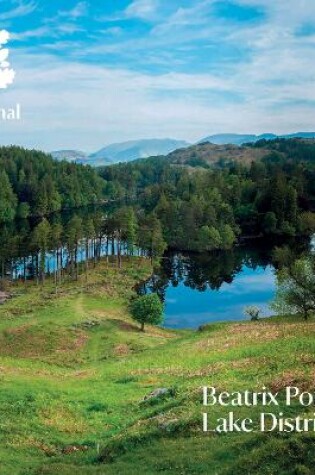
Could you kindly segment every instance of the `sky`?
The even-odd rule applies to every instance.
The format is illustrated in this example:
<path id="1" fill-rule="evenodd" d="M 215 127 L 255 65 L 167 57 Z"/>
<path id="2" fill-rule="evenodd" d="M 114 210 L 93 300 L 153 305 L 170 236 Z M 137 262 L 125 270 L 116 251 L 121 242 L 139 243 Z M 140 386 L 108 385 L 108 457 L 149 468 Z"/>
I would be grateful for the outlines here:
<path id="1" fill-rule="evenodd" d="M 0 30 L 7 30 L 12 37 L 5 46 L 9 51 L 9 62 L 15 73 L 14 83 L 0 90 L 0 108 L 21 104 L 22 118 L 20 122 L 0 122 L 0 143 L 21 145 L 50 151 L 69 148 L 92 152 L 110 143 L 143 138 L 176 138 L 193 142 L 215 133 L 286 133 L 315 130 L 315 2 L 308 0 L 106 0 L 0 0 Z"/>

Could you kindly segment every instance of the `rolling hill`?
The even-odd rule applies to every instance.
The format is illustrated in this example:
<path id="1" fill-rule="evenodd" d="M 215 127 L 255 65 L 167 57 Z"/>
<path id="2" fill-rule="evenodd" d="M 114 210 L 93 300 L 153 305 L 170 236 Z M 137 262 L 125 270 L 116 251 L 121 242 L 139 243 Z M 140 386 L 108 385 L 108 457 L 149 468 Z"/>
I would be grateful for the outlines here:
<path id="1" fill-rule="evenodd" d="M 221 161 L 225 162 L 234 161 L 238 161 L 244 163 L 249 163 L 255 160 L 259 160 L 270 153 L 270 149 L 266 148 L 257 148 L 228 144 L 230 145 L 217 145 L 210 143 L 201 143 L 203 144 L 194 145 L 184 149 L 174 151 L 167 156 L 168 160 L 172 163 L 178 165 L 188 165 L 195 166 L 212 165 Z"/>

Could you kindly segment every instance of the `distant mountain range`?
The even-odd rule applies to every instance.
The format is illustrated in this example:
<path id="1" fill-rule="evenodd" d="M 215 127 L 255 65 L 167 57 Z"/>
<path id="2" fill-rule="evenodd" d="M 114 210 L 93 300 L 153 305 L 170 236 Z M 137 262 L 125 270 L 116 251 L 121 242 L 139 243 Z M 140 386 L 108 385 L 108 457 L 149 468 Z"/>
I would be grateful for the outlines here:
<path id="1" fill-rule="evenodd" d="M 189 146 L 188 142 L 171 139 L 148 139 L 144 140 L 139 140 L 131 141 L 110 145 L 93 154 L 88 157 L 94 161 L 107 160 L 113 163 L 126 162 L 141 158 L 146 158 L 152 156 L 165 155 L 179 148 L 183 148 Z"/>
<path id="2" fill-rule="evenodd" d="M 112 164 L 122 162 L 128 162 L 136 159 L 162 155 L 166 155 L 177 149 L 188 147 L 190 145 L 188 142 L 171 139 L 146 139 L 142 140 L 137 140 L 114 144 L 107 146 L 96 152 L 88 155 L 83 152 L 74 150 L 64 150 L 51 152 L 51 154 L 55 159 L 73 161 L 80 163 L 89 164 L 93 166 L 99 166 Z"/>
<path id="3" fill-rule="evenodd" d="M 121 162 L 127 162 L 141 158 L 145 158 L 155 156 L 167 155 L 176 150 L 186 148 L 190 146 L 189 142 L 173 139 L 145 139 L 141 140 L 136 140 L 113 144 L 107 146 L 96 152 L 89 155 L 81 151 L 73 150 L 62 150 L 50 152 L 55 159 L 91 165 L 92 166 L 101 166 L 113 164 Z M 209 142 L 216 145 L 223 145 L 230 144 L 240 146 L 245 143 L 256 142 L 261 139 L 270 140 L 278 138 L 315 138 L 315 132 L 299 132 L 297 133 L 282 135 L 276 135 L 272 133 L 267 133 L 259 135 L 251 134 L 235 134 L 235 133 L 211 135 L 197 142 L 197 144 L 201 144 Z"/>
<path id="4" fill-rule="evenodd" d="M 278 138 L 315 138 L 315 132 L 300 132 L 296 133 L 283 135 L 278 135 L 271 133 L 267 133 L 259 135 L 251 134 L 233 134 L 235 133 L 227 134 L 218 134 L 209 136 L 199 141 L 198 143 L 204 143 L 209 142 L 218 145 L 230 144 L 239 145 L 243 145 L 244 143 L 255 142 L 263 139 L 268 140 L 272 140 Z"/>

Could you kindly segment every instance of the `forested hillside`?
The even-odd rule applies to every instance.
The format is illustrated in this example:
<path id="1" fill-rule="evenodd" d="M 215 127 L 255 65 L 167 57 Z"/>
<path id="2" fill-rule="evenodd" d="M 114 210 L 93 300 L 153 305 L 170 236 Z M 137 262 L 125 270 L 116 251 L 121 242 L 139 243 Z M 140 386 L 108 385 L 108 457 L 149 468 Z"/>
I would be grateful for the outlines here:
<path id="1" fill-rule="evenodd" d="M 166 157 L 154 158 L 105 168 L 99 171 L 106 182 L 106 196 L 132 203 L 140 217 L 147 216 L 158 220 L 163 231 L 164 238 L 170 247 L 179 249 L 198 250 L 227 249 L 231 247 L 239 236 L 262 236 L 266 235 L 289 236 L 308 235 L 315 230 L 315 216 L 314 212 L 315 194 L 315 141 L 291 140 L 278 139 L 274 141 L 262 141 L 246 147 L 246 164 L 239 160 L 239 147 L 234 161 L 231 147 L 226 148 L 226 157 L 223 152 L 214 159 L 212 154 L 213 147 L 207 144 L 175 152 Z M 247 160 L 252 155 L 252 161 Z"/>
<path id="2" fill-rule="evenodd" d="M 30 151 L 17 147 L 0 147 L 0 222 L 12 221 L 15 217 L 42 216 L 65 209 L 83 206 L 97 202 L 101 199 L 103 190 L 103 181 L 92 168 L 65 162 L 58 162 L 41 152 L 35 150 Z"/>
<path id="3" fill-rule="evenodd" d="M 114 217 L 116 233 L 133 235 L 127 240 L 151 250 L 155 245 L 162 250 L 166 245 L 171 248 L 195 251 L 231 248 L 240 237 L 267 236 L 306 236 L 315 231 L 315 142 L 311 140 L 288 140 L 279 139 L 272 141 L 261 141 L 245 147 L 219 147 L 220 151 L 211 144 L 205 144 L 174 152 L 168 155 L 102 168 L 98 173 L 90 167 L 55 160 L 41 152 L 29 151 L 16 147 L 0 147 L 0 222 L 10 222 L 16 217 L 43 216 L 66 209 L 75 208 L 98 202 L 105 198 L 117 201 L 118 205 L 128 205 L 128 209 L 117 210 Z"/>

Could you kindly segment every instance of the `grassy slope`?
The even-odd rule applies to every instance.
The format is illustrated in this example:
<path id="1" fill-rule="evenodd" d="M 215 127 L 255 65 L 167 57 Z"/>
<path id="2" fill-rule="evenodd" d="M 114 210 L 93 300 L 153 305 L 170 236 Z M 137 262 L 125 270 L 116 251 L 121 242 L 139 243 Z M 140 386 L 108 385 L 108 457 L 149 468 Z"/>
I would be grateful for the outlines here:
<path id="1" fill-rule="evenodd" d="M 266 156 L 270 153 L 270 150 L 266 148 L 257 148 L 224 144 L 226 145 L 217 145 L 209 143 L 202 144 L 194 145 L 183 149 L 179 149 L 169 154 L 167 158 L 170 163 L 181 164 L 185 164 L 191 160 L 196 158 L 204 160 L 208 165 L 212 165 L 222 159 L 226 161 L 235 161 L 244 164 L 249 164 L 256 160 L 259 160 Z"/>
<path id="2" fill-rule="evenodd" d="M 200 332 L 184 331 L 180 332 L 151 328 L 142 334 L 128 316 L 126 305 L 132 284 L 150 273 L 149 264 L 136 259 L 125 263 L 121 271 L 103 264 L 90 274 L 88 287 L 83 279 L 78 283 L 68 284 L 61 295 L 55 296 L 48 282 L 42 291 L 31 284 L 26 291 L 22 286 L 17 289 L 18 296 L 0 308 L 0 473 L 13 475 L 42 474 L 155 474 L 162 473 L 187 474 L 274 474 L 311 474 L 314 463 L 312 434 L 287 437 L 254 434 L 206 435 L 201 434 L 201 386 L 205 384 L 228 390 L 260 389 L 264 384 L 276 391 L 292 383 L 307 389 L 314 389 L 315 341 L 315 324 L 285 319 L 273 319 L 256 323 L 213 324 Z M 141 403 L 143 397 L 158 387 L 172 388 L 175 395 L 151 402 Z M 250 417 L 258 414 L 259 408 L 237 410 L 239 416 Z M 215 407 L 212 411 L 212 418 L 222 417 L 226 412 Z M 296 416 L 297 408 L 290 410 Z"/>

